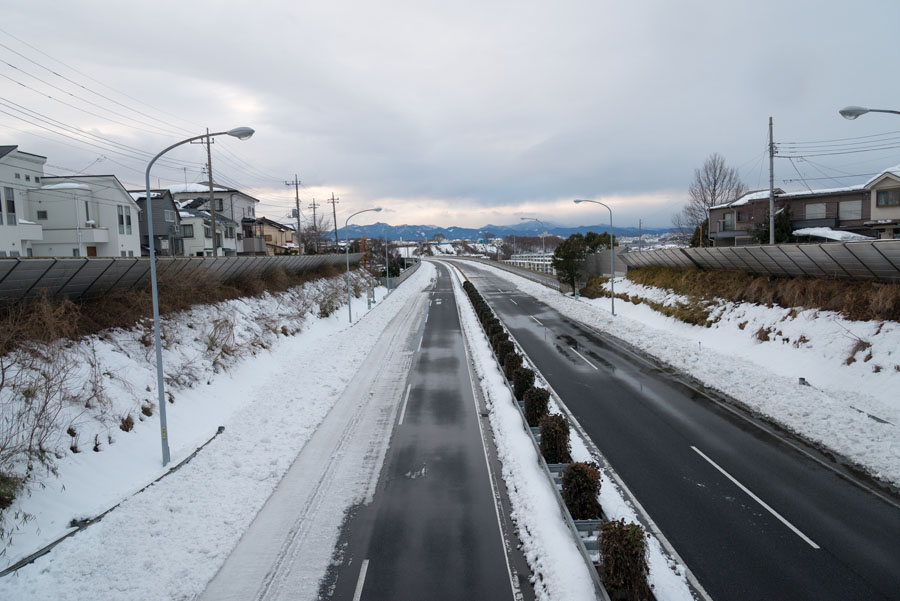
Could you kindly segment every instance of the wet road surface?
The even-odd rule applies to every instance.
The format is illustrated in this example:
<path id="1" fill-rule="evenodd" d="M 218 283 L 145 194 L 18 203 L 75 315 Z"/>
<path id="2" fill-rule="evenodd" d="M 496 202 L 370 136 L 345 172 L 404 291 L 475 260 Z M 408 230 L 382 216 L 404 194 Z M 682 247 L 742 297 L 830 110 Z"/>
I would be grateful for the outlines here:
<path id="1" fill-rule="evenodd" d="M 413 600 L 534 599 L 528 580 L 528 568 L 505 519 L 509 507 L 496 508 L 494 486 L 502 487 L 502 480 L 492 481 L 487 466 L 496 464 L 493 456 L 487 461 L 478 420 L 484 420 L 476 407 L 448 267 L 440 264 L 420 347 L 412 369 L 407 390 L 372 504 L 358 507 L 346 524 L 339 545 L 338 566 L 323 585 L 322 597 L 344 600 Z"/>
<path id="2" fill-rule="evenodd" d="M 474 264 L 460 265 L 480 291 L 682 557 L 714 600 L 800 599 L 900 599 L 900 511 L 893 497 L 878 497 L 815 460 L 815 453 L 799 444 L 779 438 L 670 377 L 669 373 L 623 350 L 607 336 L 566 317 Z"/>

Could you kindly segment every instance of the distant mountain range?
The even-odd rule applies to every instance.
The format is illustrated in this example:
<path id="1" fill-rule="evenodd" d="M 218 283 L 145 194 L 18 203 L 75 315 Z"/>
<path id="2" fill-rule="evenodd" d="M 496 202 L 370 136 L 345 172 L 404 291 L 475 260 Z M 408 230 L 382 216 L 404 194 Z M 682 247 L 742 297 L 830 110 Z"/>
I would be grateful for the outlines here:
<path id="1" fill-rule="evenodd" d="M 431 225 L 403 225 L 395 226 L 379 222 L 369 225 L 352 225 L 338 230 L 340 238 L 345 238 L 349 231 L 350 238 L 368 237 L 375 238 L 386 237 L 391 240 L 432 240 L 436 234 L 441 234 L 448 240 L 463 239 L 474 240 L 486 237 L 486 233 L 493 237 L 518 236 L 539 236 L 543 229 L 537 222 L 530 221 L 510 226 L 486 225 L 480 228 L 442 227 Z M 566 238 L 575 233 L 585 234 L 589 232 L 603 233 L 609 231 L 608 225 L 599 225 L 568 227 L 559 227 L 545 221 L 547 234 Z M 638 229 L 633 227 L 613 227 L 613 234 L 619 237 L 630 237 L 638 235 Z M 671 228 L 644 228 L 640 231 L 645 234 L 659 234 L 671 232 Z"/>

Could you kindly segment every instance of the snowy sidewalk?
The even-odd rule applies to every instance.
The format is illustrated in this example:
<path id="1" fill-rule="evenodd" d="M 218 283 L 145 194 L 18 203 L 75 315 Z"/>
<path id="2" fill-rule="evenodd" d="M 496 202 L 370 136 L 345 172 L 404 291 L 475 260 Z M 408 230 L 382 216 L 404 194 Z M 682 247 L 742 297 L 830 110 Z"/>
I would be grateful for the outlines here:
<path id="1" fill-rule="evenodd" d="M 370 502 L 391 436 L 392 429 L 412 360 L 412 343 L 424 316 L 425 294 L 409 300 L 388 326 L 346 390 L 305 447 L 200 599 L 214 601 L 257 599 L 315 599 L 320 579 L 329 565 L 345 512 L 359 502 Z"/>

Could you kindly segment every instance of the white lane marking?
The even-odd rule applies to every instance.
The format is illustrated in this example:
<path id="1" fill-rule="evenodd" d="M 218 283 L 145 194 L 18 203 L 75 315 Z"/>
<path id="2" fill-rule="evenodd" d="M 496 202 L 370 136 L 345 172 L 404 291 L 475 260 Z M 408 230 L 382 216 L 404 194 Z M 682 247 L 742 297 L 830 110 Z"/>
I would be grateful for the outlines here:
<path id="1" fill-rule="evenodd" d="M 421 336 L 418 344 L 417 353 L 421 351 L 422 344 L 424 339 L 424 332 L 422 336 Z"/>
<path id="2" fill-rule="evenodd" d="M 402 404 L 401 408 L 401 412 L 399 418 L 398 425 L 402 425 L 404 419 L 409 397 L 410 392 L 411 388 L 411 383 L 409 383 Z"/>
<path id="3" fill-rule="evenodd" d="M 354 596 L 352 601 L 360 601 L 368 567 L 369 561 L 368 559 L 362 561 L 362 563 L 360 572 Z"/>
<path id="4" fill-rule="evenodd" d="M 513 304 L 518 306 L 518 303 L 517 303 L 513 300 L 511 298 L 507 300 L 509 300 L 509 301 L 513 303 Z"/>
<path id="5" fill-rule="evenodd" d="M 538 319 L 533 316 L 529 316 L 539 325 L 542 326 L 545 325 L 541 323 Z"/>
<path id="6" fill-rule="evenodd" d="M 780 521 L 808 544 L 815 549 L 820 549 L 820 547 L 766 503 L 732 476 L 695 446 L 691 446 L 691 448 L 726 477 Z"/>
<path id="7" fill-rule="evenodd" d="M 586 358 L 580 353 L 577 350 L 570 346 L 570 349 L 584 361 L 591 367 L 596 370 L 599 370 L 599 368 L 593 364 Z"/>

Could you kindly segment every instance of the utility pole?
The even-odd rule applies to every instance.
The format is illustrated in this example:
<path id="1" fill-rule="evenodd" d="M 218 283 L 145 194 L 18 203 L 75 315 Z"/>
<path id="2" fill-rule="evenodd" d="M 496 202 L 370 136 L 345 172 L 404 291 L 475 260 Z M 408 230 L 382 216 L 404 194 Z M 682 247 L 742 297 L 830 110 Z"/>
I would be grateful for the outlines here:
<path id="1" fill-rule="evenodd" d="M 206 147 L 207 145 L 207 165 L 209 189 L 209 210 L 211 217 L 212 239 L 212 245 L 213 257 L 217 257 L 216 218 L 212 169 L 211 162 L 211 143 L 213 143 L 211 136 L 209 136 L 209 130 L 207 127 Z"/>
<path id="2" fill-rule="evenodd" d="M 318 254 L 318 224 L 316 218 L 316 210 L 320 205 L 316 203 L 314 197 L 312 202 L 309 206 L 313 212 L 313 230 L 315 249 L 315 254 Z"/>
<path id="3" fill-rule="evenodd" d="M 642 221 L 643 220 L 639 219 L 639 252 L 641 252 L 642 248 Z"/>
<path id="4" fill-rule="evenodd" d="M 769 211 L 769 228 L 770 232 L 769 241 L 770 246 L 775 244 L 775 225 L 774 190 L 774 164 L 775 148 L 773 138 L 773 120 L 770 115 L 769 122 Z"/>
<path id="5" fill-rule="evenodd" d="M 285 185 L 289 186 L 293 185 L 295 188 L 295 200 L 297 224 L 297 234 L 298 254 L 300 251 L 301 234 L 300 223 L 299 188 L 300 182 L 296 173 L 293 182 L 285 181 Z"/>
<path id="6" fill-rule="evenodd" d="M 335 240 L 335 250 L 339 249 L 338 236 L 338 227 L 336 215 L 336 205 L 340 199 L 334 196 L 334 193 L 332 193 L 331 199 L 327 201 L 333 205 L 334 228 Z"/>

